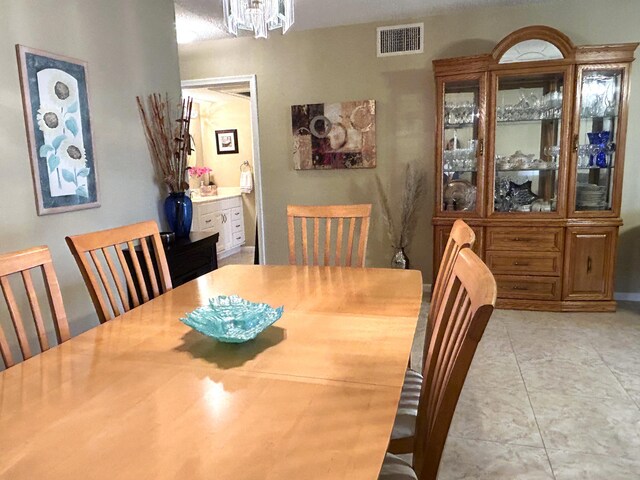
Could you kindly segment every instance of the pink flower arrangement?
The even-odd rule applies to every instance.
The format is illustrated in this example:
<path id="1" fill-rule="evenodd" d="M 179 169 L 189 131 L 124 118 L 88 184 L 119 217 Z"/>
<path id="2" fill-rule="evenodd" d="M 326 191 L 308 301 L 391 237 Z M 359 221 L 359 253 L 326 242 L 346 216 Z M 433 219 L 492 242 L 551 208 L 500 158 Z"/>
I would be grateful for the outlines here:
<path id="1" fill-rule="evenodd" d="M 189 175 L 192 177 L 197 177 L 199 178 L 206 174 L 211 173 L 212 169 L 208 167 L 190 167 L 189 171 Z"/>

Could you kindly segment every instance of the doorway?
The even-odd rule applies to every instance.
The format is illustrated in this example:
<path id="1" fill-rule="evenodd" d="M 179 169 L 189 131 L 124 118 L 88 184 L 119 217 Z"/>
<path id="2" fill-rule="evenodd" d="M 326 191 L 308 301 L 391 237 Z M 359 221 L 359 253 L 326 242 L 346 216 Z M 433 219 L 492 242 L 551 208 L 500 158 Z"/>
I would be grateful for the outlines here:
<path id="1" fill-rule="evenodd" d="M 216 205 L 219 201 L 222 208 L 226 208 L 228 202 L 238 202 L 242 210 L 244 227 L 241 236 L 238 225 L 220 225 L 220 235 L 224 240 L 219 242 L 219 266 L 236 263 L 264 263 L 266 258 L 259 141 L 256 75 L 221 77 L 182 81 L 182 97 L 191 96 L 194 102 L 191 124 L 194 152 L 190 159 L 190 166 L 200 168 L 191 171 L 198 173 L 191 176 L 191 186 L 197 204 Z M 210 183 L 214 184 L 218 194 L 210 188 L 199 188 Z M 194 218 L 194 229 L 198 228 L 197 218 Z M 224 219 L 229 215 L 220 214 L 220 218 Z"/>

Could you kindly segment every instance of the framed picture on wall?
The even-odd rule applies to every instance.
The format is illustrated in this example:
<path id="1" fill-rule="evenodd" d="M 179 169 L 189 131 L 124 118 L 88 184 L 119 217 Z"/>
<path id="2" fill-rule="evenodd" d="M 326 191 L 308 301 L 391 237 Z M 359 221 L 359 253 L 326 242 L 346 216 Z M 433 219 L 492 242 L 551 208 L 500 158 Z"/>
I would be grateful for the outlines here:
<path id="1" fill-rule="evenodd" d="M 22 46 L 16 45 L 26 129 L 38 215 L 42 215 L 82 209 L 99 207 L 98 184 L 91 126 L 86 62 Z"/>
<path id="2" fill-rule="evenodd" d="M 237 129 L 231 129 L 227 130 L 215 130 L 217 154 L 235 154 L 239 153 Z"/>

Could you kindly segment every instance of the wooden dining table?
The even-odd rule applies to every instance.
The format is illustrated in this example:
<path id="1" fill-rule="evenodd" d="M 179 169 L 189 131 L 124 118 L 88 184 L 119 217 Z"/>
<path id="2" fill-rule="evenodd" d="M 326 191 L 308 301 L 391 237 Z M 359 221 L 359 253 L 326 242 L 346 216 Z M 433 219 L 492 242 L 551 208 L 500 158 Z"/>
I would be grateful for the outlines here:
<path id="1" fill-rule="evenodd" d="M 121 479 L 250 480 L 376 479 L 387 448 L 421 304 L 422 280 L 419 271 L 357 268 L 235 265 L 222 268 L 174 289 L 121 316 L 0 373 L 0 479 Z M 285 306 L 282 318 L 252 341 L 242 344 L 222 344 L 187 327 L 178 320 L 214 296 L 233 294 L 252 301 Z"/>

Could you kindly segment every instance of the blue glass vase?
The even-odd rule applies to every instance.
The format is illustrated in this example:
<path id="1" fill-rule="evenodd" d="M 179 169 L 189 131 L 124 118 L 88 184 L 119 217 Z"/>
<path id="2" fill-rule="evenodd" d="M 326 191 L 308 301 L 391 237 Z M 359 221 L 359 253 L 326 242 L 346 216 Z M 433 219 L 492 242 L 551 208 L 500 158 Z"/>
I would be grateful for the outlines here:
<path id="1" fill-rule="evenodd" d="M 607 147 L 610 136 L 610 131 L 599 131 L 595 132 L 587 133 L 589 139 L 589 143 L 598 147 L 594 151 L 598 153 L 590 154 L 590 159 L 589 166 L 596 166 L 600 168 L 605 168 L 608 166 L 607 157 Z"/>
<path id="2" fill-rule="evenodd" d="M 188 237 L 191 229 L 193 211 L 192 200 L 183 192 L 171 192 L 164 202 L 164 209 L 170 229 L 175 233 L 176 237 Z"/>

